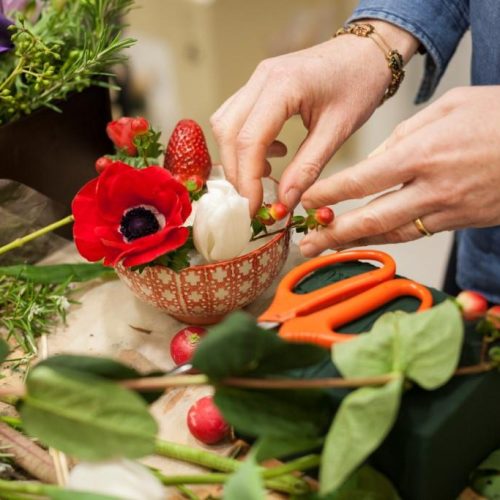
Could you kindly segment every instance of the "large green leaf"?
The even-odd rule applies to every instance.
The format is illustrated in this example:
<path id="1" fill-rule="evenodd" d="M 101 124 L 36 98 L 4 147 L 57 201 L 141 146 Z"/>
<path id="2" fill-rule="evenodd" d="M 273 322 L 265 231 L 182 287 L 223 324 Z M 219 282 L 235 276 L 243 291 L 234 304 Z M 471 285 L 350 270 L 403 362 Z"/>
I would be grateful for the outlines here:
<path id="1" fill-rule="evenodd" d="M 77 264 L 39 265 L 29 265 L 25 264 L 0 267 L 0 275 L 10 276 L 29 281 L 46 284 L 58 284 L 68 282 L 83 282 L 98 278 L 113 278 L 117 276 L 112 268 L 104 266 L 100 263 L 81 263 Z"/>
<path id="2" fill-rule="evenodd" d="M 154 451 L 157 426 L 144 401 L 136 394 L 116 384 L 90 374 L 86 374 L 61 367 L 38 366 L 31 371 L 26 381 L 27 393 L 21 411 L 24 429 L 31 435 L 40 439 L 43 443 L 83 460 L 99 460 L 120 456 L 134 458 L 149 454 Z"/>
<path id="3" fill-rule="evenodd" d="M 0 363 L 2 363 L 7 357 L 10 351 L 9 345 L 1 338 L 0 339 Z"/>
<path id="4" fill-rule="evenodd" d="M 324 437 L 303 437 L 299 435 L 291 439 L 288 437 L 266 435 L 258 440 L 257 444 L 258 446 L 257 460 L 262 461 L 271 458 L 283 458 L 291 455 L 308 452 L 320 448 L 324 441 Z"/>
<path id="5" fill-rule="evenodd" d="M 458 363 L 463 337 L 463 324 L 458 308 L 450 301 L 446 301 L 425 312 L 408 314 L 401 312 L 386 313 L 376 322 L 369 333 L 362 334 L 349 342 L 338 344 L 333 348 L 333 360 L 341 372 L 346 377 L 356 377 L 377 375 L 393 372 L 403 372 L 406 377 L 413 380 L 426 389 L 434 389 L 445 383 L 452 375 Z"/>
<path id="6" fill-rule="evenodd" d="M 224 487 L 223 496 L 223 500 L 264 500 L 266 497 L 261 476 L 259 467 L 256 461 L 253 452 L 246 459 L 243 464 L 230 478 Z"/>
<path id="7" fill-rule="evenodd" d="M 124 380 L 145 377 L 133 368 L 109 358 L 78 355 L 69 355 L 63 354 L 50 357 L 42 361 L 35 366 L 39 367 L 64 368 L 83 373 L 98 376 L 110 380 Z M 151 403 L 160 397 L 164 391 L 141 392 L 136 390 L 146 402 Z M 146 376 L 159 376 L 164 372 L 152 372 Z"/>
<path id="8" fill-rule="evenodd" d="M 402 376 L 380 387 L 363 387 L 349 394 L 342 402 L 327 436 L 322 457 L 322 463 L 320 473 L 320 489 L 322 493 L 328 493 L 341 486 L 353 471 L 357 467 L 379 446 L 390 430 L 396 418 L 400 403 L 404 380 Z"/>
<path id="9" fill-rule="evenodd" d="M 313 493 L 301 497 L 301 500 L 400 500 L 398 493 L 388 479 L 383 475 L 368 465 L 364 465 L 355 471 L 343 485 L 334 492 L 325 494 Z"/>
<path id="10" fill-rule="evenodd" d="M 332 411 L 330 400 L 322 392 L 310 390 L 288 390 L 284 391 L 272 390 L 245 390 L 227 387 L 217 387 L 214 400 L 216 404 L 223 414 L 226 420 L 242 433 L 257 437 L 270 436 L 286 440 L 294 441 L 297 437 L 302 438 L 313 438 L 324 434 L 328 427 Z"/>
<path id="11" fill-rule="evenodd" d="M 219 380 L 230 376 L 274 374 L 293 369 L 314 365 L 325 359 L 328 354 L 324 349 L 308 344 L 289 343 L 281 339 L 276 332 L 262 329 L 257 326 L 254 318 L 242 312 L 238 312 L 233 314 L 222 323 L 211 329 L 207 335 L 201 341 L 194 355 L 193 362 L 194 367 L 214 380 Z"/>

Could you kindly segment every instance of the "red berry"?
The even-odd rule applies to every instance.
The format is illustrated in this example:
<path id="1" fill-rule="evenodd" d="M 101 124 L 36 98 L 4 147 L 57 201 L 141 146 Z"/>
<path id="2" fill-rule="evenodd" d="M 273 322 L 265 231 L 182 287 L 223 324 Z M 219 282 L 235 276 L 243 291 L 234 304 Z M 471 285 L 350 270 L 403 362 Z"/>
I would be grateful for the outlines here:
<path id="1" fill-rule="evenodd" d="M 128 117 L 122 117 L 107 124 L 106 131 L 108 136 L 113 142 L 117 149 L 122 150 L 129 156 L 135 156 L 137 153 L 137 149 L 134 143 L 134 138 L 148 131 L 149 127 L 148 121 L 144 118 L 140 117 L 136 118 Z"/>
<path id="2" fill-rule="evenodd" d="M 226 423 L 217 407 L 214 404 L 212 396 L 207 396 L 200 399 L 191 406 L 187 415 L 187 424 L 190 431 L 193 436 L 205 444 L 215 444 L 219 442 L 229 434 L 230 426 Z"/>
<path id="3" fill-rule="evenodd" d="M 113 163 L 113 160 L 105 156 L 102 156 L 96 160 L 95 167 L 96 170 L 99 175 L 105 168 L 106 168 Z"/>
<path id="4" fill-rule="evenodd" d="M 200 176 L 204 183 L 208 179 L 212 165 L 202 128 L 193 120 L 185 119 L 178 122 L 169 140 L 165 154 L 164 165 L 166 169 L 170 170 L 172 174 L 186 180 L 193 175 Z"/>
<path id="5" fill-rule="evenodd" d="M 176 365 L 184 364 L 190 361 L 198 344 L 203 336 L 206 334 L 206 329 L 201 327 L 194 326 L 190 326 L 180 330 L 175 334 L 170 343 L 170 353 L 173 360 Z"/>
<path id="6" fill-rule="evenodd" d="M 329 225 L 334 219 L 334 214 L 333 210 L 328 207 L 322 207 L 315 210 L 315 219 L 317 223 L 323 226 Z"/>
<path id="7" fill-rule="evenodd" d="M 269 208 L 269 212 L 272 218 L 276 221 L 282 220 L 283 219 L 288 215 L 289 211 L 288 207 L 284 204 L 280 202 L 276 202 L 272 204 L 271 204 Z"/>
<path id="8" fill-rule="evenodd" d="M 456 299 L 461 308 L 463 316 L 465 320 L 475 320 L 480 318 L 486 313 L 488 306 L 487 300 L 479 293 L 470 290 L 466 290 L 459 293 Z"/>
<path id="9" fill-rule="evenodd" d="M 488 309 L 486 313 L 486 319 L 492 323 L 492 324 L 495 328 L 500 330 L 500 305 L 495 305 Z"/>

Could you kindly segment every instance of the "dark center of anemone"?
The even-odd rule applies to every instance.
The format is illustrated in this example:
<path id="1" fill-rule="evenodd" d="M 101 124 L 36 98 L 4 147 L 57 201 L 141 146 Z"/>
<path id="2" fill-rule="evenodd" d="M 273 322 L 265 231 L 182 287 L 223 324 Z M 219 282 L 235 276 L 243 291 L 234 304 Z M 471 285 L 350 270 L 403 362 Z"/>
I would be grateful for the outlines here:
<path id="1" fill-rule="evenodd" d="M 128 242 L 157 232 L 160 228 L 160 224 L 156 216 L 153 211 L 141 206 L 128 210 L 122 217 L 120 225 L 120 232 Z"/>

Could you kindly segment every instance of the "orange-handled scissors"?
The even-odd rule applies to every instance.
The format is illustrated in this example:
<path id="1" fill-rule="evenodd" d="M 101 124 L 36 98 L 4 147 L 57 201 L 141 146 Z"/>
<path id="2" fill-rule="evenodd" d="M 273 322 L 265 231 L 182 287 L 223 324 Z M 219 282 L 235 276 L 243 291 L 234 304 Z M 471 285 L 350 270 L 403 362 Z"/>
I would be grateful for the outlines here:
<path id="1" fill-rule="evenodd" d="M 430 291 L 422 285 L 407 279 L 394 279 L 396 267 L 393 259 L 386 253 L 373 250 L 350 250 L 331 254 L 309 260 L 290 271 L 279 284 L 271 306 L 258 318 L 260 326 L 268 329 L 280 326 L 278 335 L 290 341 L 315 343 L 328 349 L 333 344 L 351 339 L 355 334 L 337 333 L 335 329 L 365 315 L 400 296 L 413 296 L 420 300 L 419 311 L 431 308 L 433 300 Z M 293 290 L 304 278 L 319 269 L 332 264 L 355 260 L 371 260 L 380 262 L 382 266 L 371 271 L 357 275 L 305 294 L 296 294 Z"/>

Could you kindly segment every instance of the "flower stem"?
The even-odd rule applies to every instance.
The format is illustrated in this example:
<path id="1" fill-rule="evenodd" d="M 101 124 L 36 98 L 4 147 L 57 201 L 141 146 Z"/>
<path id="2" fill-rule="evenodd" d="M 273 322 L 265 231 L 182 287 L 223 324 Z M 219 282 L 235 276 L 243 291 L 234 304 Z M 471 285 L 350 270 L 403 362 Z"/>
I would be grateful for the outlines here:
<path id="1" fill-rule="evenodd" d="M 72 490 L 67 490 L 58 486 L 31 481 L 9 481 L 0 479 L 0 498 L 4 498 L 4 493 L 12 498 L 44 498 L 42 499 L 58 497 L 65 493 L 69 499 Z M 111 498 L 103 495 L 102 498 Z M 19 493 L 19 496 L 14 495 Z"/>
<path id="2" fill-rule="evenodd" d="M 267 469 L 262 472 L 262 477 L 267 479 L 269 478 L 273 478 L 294 472 L 299 471 L 304 471 L 318 466 L 321 462 L 321 456 L 316 454 L 310 454 L 289 462 L 282 465 Z"/>
<path id="3" fill-rule="evenodd" d="M 203 467 L 221 472 L 235 472 L 243 463 L 236 459 L 219 455 L 212 452 L 177 443 L 174 443 L 161 440 L 156 440 L 155 453 L 161 456 L 198 465 Z M 290 489 L 296 491 L 307 489 L 307 484 L 302 479 L 291 476 L 286 476 L 287 473 L 298 470 L 296 464 L 289 470 L 284 470 L 268 477 L 273 478 L 279 476 L 284 476 L 272 482 L 273 489 L 289 492 Z M 263 477 L 266 477 L 267 469 L 263 470 Z M 302 461 L 297 465 L 302 466 Z"/>
<path id="4" fill-rule="evenodd" d="M 66 217 L 49 225 L 44 227 L 25 236 L 17 239 L 5 245 L 0 247 L 0 255 L 1 255 L 11 250 L 22 246 L 27 243 L 52 231 L 66 225 L 74 221 L 73 214 Z"/>
<path id="5" fill-rule="evenodd" d="M 177 485 L 177 488 L 182 495 L 189 500 L 200 500 L 199 496 L 197 495 L 191 490 L 185 486 L 181 485 Z"/>

